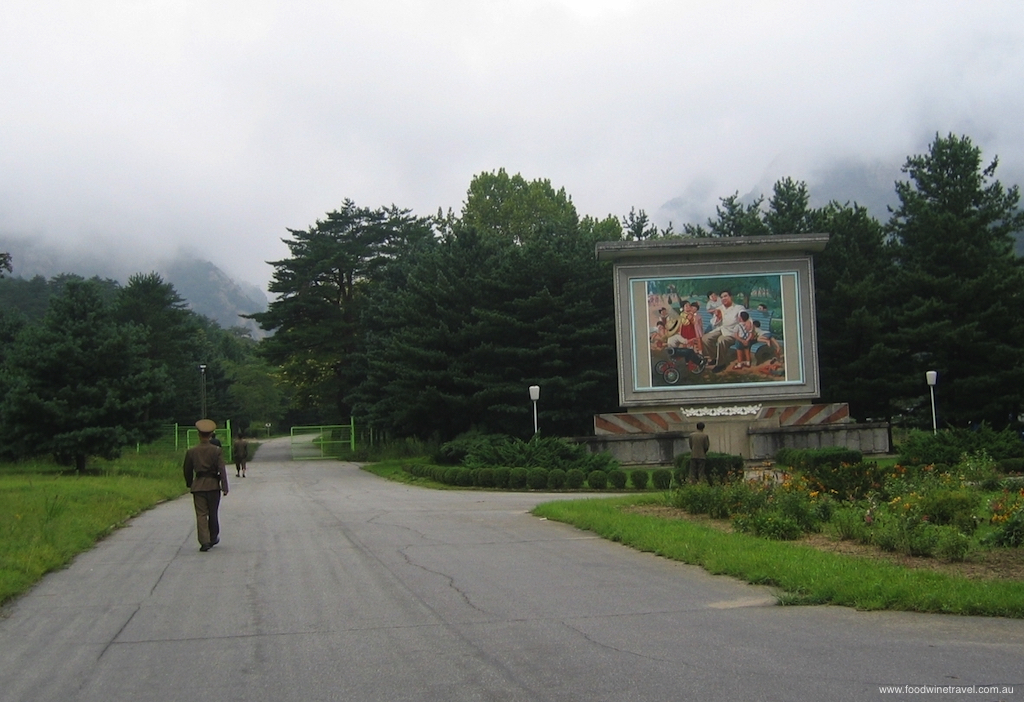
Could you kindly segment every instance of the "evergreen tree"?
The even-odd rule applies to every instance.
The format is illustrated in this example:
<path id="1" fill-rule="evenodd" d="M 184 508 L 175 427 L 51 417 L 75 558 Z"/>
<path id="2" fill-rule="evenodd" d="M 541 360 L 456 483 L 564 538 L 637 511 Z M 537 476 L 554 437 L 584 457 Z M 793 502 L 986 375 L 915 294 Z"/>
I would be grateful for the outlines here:
<path id="1" fill-rule="evenodd" d="M 1005 188 L 994 177 L 998 160 L 982 166 L 981 151 L 968 137 L 936 137 L 926 154 L 908 158 L 903 169 L 910 179 L 896 185 L 900 202 L 888 224 L 892 254 L 898 270 L 887 317 L 888 346 L 900 351 L 888 360 L 902 371 L 901 382 L 892 386 L 890 395 L 901 410 L 926 416 L 928 404 L 924 373 L 929 369 L 939 371 L 941 406 L 945 420 L 956 425 L 984 421 L 1003 427 L 1021 411 L 1024 362 L 1019 351 L 1024 345 L 1024 265 L 1013 254 L 1013 234 L 1024 230 L 1024 213 L 1019 210 L 1019 188 Z"/>
<path id="2" fill-rule="evenodd" d="M 319 408 L 333 419 L 347 418 L 352 412 L 346 397 L 362 377 L 362 369 L 354 362 L 365 336 L 359 321 L 363 298 L 362 291 L 403 250 L 433 236 L 429 221 L 394 207 L 373 210 L 358 207 L 347 199 L 341 209 L 330 213 L 306 231 L 289 230 L 293 238 L 284 240 L 291 252 L 291 258 L 273 262 L 275 273 L 269 289 L 278 296 L 266 312 L 251 315 L 264 329 L 276 333 L 262 342 L 261 350 L 269 362 L 280 367 L 286 380 L 295 388 L 300 405 Z"/>
<path id="3" fill-rule="evenodd" d="M 28 280 L 17 278 L 8 278 L 0 279 L 0 309 L 11 311 L 15 310 L 21 313 L 28 322 L 36 322 L 41 320 L 47 309 L 52 292 L 50 285 L 43 276 L 38 275 Z"/>
<path id="4" fill-rule="evenodd" d="M 8 387 L 0 409 L 0 448 L 5 454 L 18 457 L 52 453 L 59 461 L 70 461 L 82 472 L 89 456 L 115 458 L 126 445 L 154 438 L 157 425 L 146 418 L 150 408 L 161 400 L 167 383 L 162 371 L 153 368 L 146 356 L 142 330 L 134 325 L 117 325 L 103 299 L 103 288 L 96 282 L 68 281 L 63 295 L 54 299 L 41 324 L 24 328 L 4 364 Z"/>
<path id="5" fill-rule="evenodd" d="M 821 399 L 830 402 L 848 402 L 854 415 L 860 418 L 886 419 L 893 413 L 888 391 L 900 369 L 890 361 L 896 352 L 885 345 L 887 307 L 891 299 L 892 264 L 886 247 L 883 226 L 864 207 L 833 202 L 815 212 L 813 228 L 830 235 L 825 250 L 815 256 L 815 280 Z"/>
<path id="6" fill-rule="evenodd" d="M 190 424 L 198 414 L 199 405 L 195 402 L 198 364 L 207 360 L 198 353 L 197 343 L 200 337 L 199 316 L 187 309 L 187 303 L 177 292 L 172 284 L 164 282 L 159 274 L 153 272 L 148 274 L 135 274 L 130 277 L 127 285 L 119 290 L 113 308 L 114 319 L 121 324 L 133 323 L 144 332 L 145 355 L 154 368 L 162 368 L 168 380 L 166 401 L 151 409 L 154 418 Z"/>
<path id="7" fill-rule="evenodd" d="M 773 193 L 769 201 L 767 210 L 764 214 L 763 221 L 768 233 L 772 235 L 785 235 L 811 233 L 816 232 L 818 213 L 809 207 L 809 190 L 805 182 L 786 177 L 776 182 L 773 187 Z"/>
<path id="8" fill-rule="evenodd" d="M 393 265 L 393 275 L 405 283 L 398 289 L 375 285 L 365 327 L 371 331 L 367 345 L 367 378 L 359 390 L 357 403 L 377 424 L 399 434 L 448 438 L 471 428 L 522 435 L 532 432 L 532 410 L 526 390 L 532 384 L 542 385 L 542 430 L 562 435 L 588 432 L 595 414 L 616 406 L 613 291 L 609 266 L 595 261 L 594 244 L 605 237 L 622 235 L 617 220 L 579 222 L 569 199 L 546 181 L 525 182 L 520 176 L 509 177 L 503 171 L 474 179 L 461 220 L 440 241 L 419 247 Z M 516 222 L 492 224 L 500 212 L 515 213 Z"/>
<path id="9" fill-rule="evenodd" d="M 765 198 L 759 197 L 753 203 L 741 204 L 738 192 L 730 196 L 720 199 L 721 204 L 716 207 L 716 217 L 708 219 L 707 226 L 687 224 L 683 225 L 683 235 L 702 238 L 714 237 L 762 236 L 770 233 L 768 227 L 765 223 L 762 207 Z"/>

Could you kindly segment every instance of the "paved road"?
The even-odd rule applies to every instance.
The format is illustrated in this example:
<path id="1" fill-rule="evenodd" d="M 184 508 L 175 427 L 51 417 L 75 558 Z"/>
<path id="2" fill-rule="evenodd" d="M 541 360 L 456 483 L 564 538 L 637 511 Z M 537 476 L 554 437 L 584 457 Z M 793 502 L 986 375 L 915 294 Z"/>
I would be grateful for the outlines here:
<path id="1" fill-rule="evenodd" d="M 878 685 L 1015 685 L 1013 694 L 937 695 L 937 699 L 1024 700 L 1024 621 L 889 613 L 861 613 L 838 607 L 775 607 L 769 591 L 655 557 L 528 514 L 531 505 L 550 496 L 423 490 L 383 481 L 347 463 L 288 461 L 287 440 L 264 443 L 247 479 L 235 479 L 222 507 L 223 542 L 209 553 L 198 552 L 190 499 L 175 500 L 144 514 L 21 598 L 0 618 L 0 700 L 71 702 L 398 700 L 454 701 L 867 700 L 922 699 L 920 695 L 882 695 Z"/>

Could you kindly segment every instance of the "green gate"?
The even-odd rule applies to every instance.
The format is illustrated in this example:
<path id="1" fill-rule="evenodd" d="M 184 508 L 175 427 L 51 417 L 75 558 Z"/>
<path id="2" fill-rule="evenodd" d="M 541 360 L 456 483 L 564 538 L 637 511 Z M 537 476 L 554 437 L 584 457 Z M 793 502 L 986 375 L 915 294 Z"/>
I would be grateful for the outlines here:
<path id="1" fill-rule="evenodd" d="M 310 460 L 338 458 L 344 446 L 354 451 L 356 444 L 355 420 L 350 418 L 350 425 L 296 426 L 291 428 L 291 452 L 293 460 Z"/>

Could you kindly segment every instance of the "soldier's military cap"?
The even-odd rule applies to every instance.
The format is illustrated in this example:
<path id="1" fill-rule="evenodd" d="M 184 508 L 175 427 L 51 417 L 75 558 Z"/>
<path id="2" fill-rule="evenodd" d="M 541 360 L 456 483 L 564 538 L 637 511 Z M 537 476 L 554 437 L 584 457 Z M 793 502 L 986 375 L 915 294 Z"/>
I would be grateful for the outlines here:
<path id="1" fill-rule="evenodd" d="M 201 419 L 194 424 L 200 433 L 208 434 L 213 433 L 217 429 L 217 425 L 213 420 L 207 419 Z"/>

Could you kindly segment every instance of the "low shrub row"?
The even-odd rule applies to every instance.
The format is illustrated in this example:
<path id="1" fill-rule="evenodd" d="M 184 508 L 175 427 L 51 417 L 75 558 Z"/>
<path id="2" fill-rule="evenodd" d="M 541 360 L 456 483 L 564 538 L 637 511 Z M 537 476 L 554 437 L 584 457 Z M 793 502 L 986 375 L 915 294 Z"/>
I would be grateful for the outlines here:
<path id="1" fill-rule="evenodd" d="M 857 464 L 863 462 L 863 455 L 861 451 L 840 447 L 827 447 L 815 449 L 806 449 L 784 448 L 779 450 L 775 456 L 776 463 L 802 472 L 810 472 L 822 466 L 837 466 L 843 464 Z"/>
<path id="2" fill-rule="evenodd" d="M 820 531 L 823 524 L 830 519 L 835 502 L 828 496 L 817 493 L 812 496 L 806 489 L 806 483 L 785 482 L 781 484 L 753 481 L 736 481 L 718 485 L 684 485 L 674 491 L 670 499 L 673 505 L 694 514 L 705 514 L 716 519 L 730 519 L 737 530 L 774 539 L 793 540 L 806 533 Z"/>
<path id="3" fill-rule="evenodd" d="M 931 464 L 942 463 L 951 465 L 959 462 L 963 456 L 984 451 L 997 462 L 1009 461 L 1007 465 L 1014 472 L 1020 471 L 1024 457 L 1024 442 L 1016 431 L 1008 428 L 997 432 L 987 425 L 983 424 L 974 429 L 950 428 L 936 433 L 918 430 L 911 431 L 906 438 L 899 446 L 898 459 L 901 464 Z"/>
<path id="4" fill-rule="evenodd" d="M 487 467 L 534 468 L 570 470 L 579 469 L 588 474 L 596 469 L 607 472 L 619 468 L 618 462 L 608 453 L 591 453 L 585 446 L 558 438 L 534 436 L 527 441 L 505 435 L 468 433 L 442 445 L 432 459 L 439 465 L 459 466 L 472 469 Z"/>
<path id="5" fill-rule="evenodd" d="M 626 471 L 616 469 L 609 471 L 593 470 L 588 474 L 577 468 L 566 470 L 560 468 L 490 467 L 471 468 L 463 466 L 451 466 L 431 464 L 409 463 L 403 465 L 403 470 L 413 476 L 426 478 L 450 486 L 522 490 L 578 490 L 587 487 L 594 490 L 614 489 L 621 490 L 631 487 L 637 490 L 647 490 L 649 485 L 660 490 L 668 490 L 671 485 L 671 472 L 667 469 L 657 469 L 651 472 L 641 469 Z"/>

